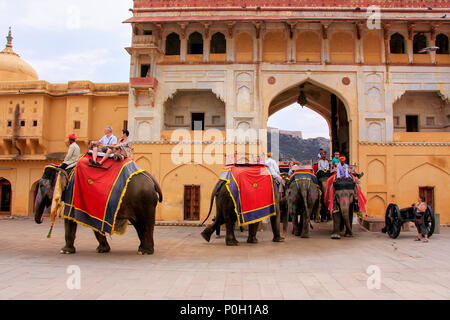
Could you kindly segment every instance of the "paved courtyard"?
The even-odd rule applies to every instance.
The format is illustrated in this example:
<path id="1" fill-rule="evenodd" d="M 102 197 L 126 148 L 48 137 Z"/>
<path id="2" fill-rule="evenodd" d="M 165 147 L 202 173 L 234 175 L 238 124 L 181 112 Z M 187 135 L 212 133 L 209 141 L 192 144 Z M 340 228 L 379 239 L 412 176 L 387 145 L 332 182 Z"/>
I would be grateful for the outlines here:
<path id="1" fill-rule="evenodd" d="M 201 227 L 176 227 L 158 226 L 155 232 L 156 250 L 153 256 L 137 256 L 138 239 L 134 229 L 130 226 L 125 236 L 114 236 L 109 240 L 112 250 L 109 254 L 95 254 L 97 243 L 91 230 L 79 226 L 76 244 L 77 255 L 61 255 L 58 250 L 64 245 L 64 229 L 61 221 L 56 225 L 51 239 L 45 239 L 50 225 L 48 219 L 41 225 L 36 225 L 32 219 L 0 219 L 0 299 L 238 299 L 436 299 L 450 299 L 450 228 L 441 228 L 441 234 L 433 236 L 429 243 L 414 242 L 415 232 L 402 232 L 398 239 L 393 240 L 384 234 L 367 232 L 356 226 L 355 237 L 337 241 L 329 239 L 331 224 L 315 225 L 311 239 L 300 239 L 289 235 L 285 243 L 272 243 L 270 230 L 258 233 L 260 243 L 256 245 L 247 244 L 245 234 L 237 233 L 240 247 L 226 247 L 223 239 L 212 238 L 211 243 L 207 243 L 200 237 Z M 69 290 L 66 283 L 71 275 L 67 273 L 67 267 L 77 265 L 81 271 L 81 289 Z M 381 272 L 381 288 L 368 290 L 367 280 L 370 276 L 366 269 L 372 265 L 377 266 Z"/>

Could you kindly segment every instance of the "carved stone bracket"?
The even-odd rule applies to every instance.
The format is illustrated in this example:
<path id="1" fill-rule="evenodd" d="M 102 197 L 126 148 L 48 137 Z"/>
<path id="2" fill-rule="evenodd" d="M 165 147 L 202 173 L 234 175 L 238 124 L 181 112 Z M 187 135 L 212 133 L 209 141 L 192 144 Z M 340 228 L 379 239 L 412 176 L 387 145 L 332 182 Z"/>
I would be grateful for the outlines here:
<path id="1" fill-rule="evenodd" d="M 328 39 L 328 33 L 330 25 L 330 23 L 322 23 L 322 35 L 324 40 L 327 39 Z"/>
<path id="2" fill-rule="evenodd" d="M 413 23 L 409 23 L 407 24 L 408 34 L 408 39 L 411 40 L 413 39 L 413 36 L 415 28 L 415 24 Z"/>
<path id="3" fill-rule="evenodd" d="M 227 22 L 228 35 L 230 39 L 231 38 L 233 37 L 234 25 L 237 23 L 234 21 L 232 22 Z"/>
<path id="4" fill-rule="evenodd" d="M 186 39 L 186 29 L 188 25 L 188 23 L 179 22 L 178 24 L 180 27 L 181 39 Z"/>
<path id="5" fill-rule="evenodd" d="M 391 26 L 391 24 L 389 23 L 383 23 L 382 26 L 383 30 L 383 34 L 384 40 L 388 40 L 389 38 L 389 33 Z"/>

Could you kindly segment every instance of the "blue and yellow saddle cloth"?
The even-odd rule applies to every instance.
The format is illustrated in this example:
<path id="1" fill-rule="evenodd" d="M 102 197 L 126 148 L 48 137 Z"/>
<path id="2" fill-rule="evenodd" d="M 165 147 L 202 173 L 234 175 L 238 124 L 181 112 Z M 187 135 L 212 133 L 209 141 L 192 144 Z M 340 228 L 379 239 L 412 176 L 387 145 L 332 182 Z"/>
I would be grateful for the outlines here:
<path id="1" fill-rule="evenodd" d="M 240 226 L 242 226 L 261 221 L 271 216 L 276 215 L 275 198 L 274 190 L 278 190 L 274 186 L 274 181 L 267 168 L 262 164 L 257 166 L 244 166 L 240 167 L 234 166 L 226 167 L 221 173 L 220 180 L 226 181 L 226 187 L 234 203 L 238 222 Z"/>
<path id="2" fill-rule="evenodd" d="M 296 170 L 295 172 L 291 174 L 288 179 L 289 183 L 294 182 L 292 181 L 307 180 L 311 180 L 317 187 L 320 191 L 320 185 L 318 180 L 315 174 L 308 170 Z"/>

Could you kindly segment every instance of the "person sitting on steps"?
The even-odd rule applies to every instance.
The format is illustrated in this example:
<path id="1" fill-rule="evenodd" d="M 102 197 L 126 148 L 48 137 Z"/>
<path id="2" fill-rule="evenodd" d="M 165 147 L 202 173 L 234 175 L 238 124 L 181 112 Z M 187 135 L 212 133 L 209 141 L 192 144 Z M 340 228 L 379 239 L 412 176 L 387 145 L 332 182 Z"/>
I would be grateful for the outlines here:
<path id="1" fill-rule="evenodd" d="M 92 143 L 93 148 L 92 149 L 93 154 L 93 158 L 88 160 L 92 165 L 101 166 L 109 157 L 112 153 L 112 151 L 111 146 L 117 144 L 117 139 L 113 134 L 113 130 L 111 126 L 107 126 L 104 131 L 105 135 L 98 141 Z M 100 162 L 97 162 L 98 152 L 102 152 L 105 153 L 105 154 Z"/>

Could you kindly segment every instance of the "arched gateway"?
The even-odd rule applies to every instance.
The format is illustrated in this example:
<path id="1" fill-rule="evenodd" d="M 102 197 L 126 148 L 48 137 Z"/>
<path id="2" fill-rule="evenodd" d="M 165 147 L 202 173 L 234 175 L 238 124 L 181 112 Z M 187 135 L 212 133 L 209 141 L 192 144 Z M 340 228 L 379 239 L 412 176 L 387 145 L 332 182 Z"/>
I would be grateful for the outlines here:
<path id="1" fill-rule="evenodd" d="M 133 42 L 128 51 L 131 56 L 131 87 L 128 110 L 130 130 L 134 136 L 136 154 L 145 156 L 151 161 L 153 173 L 161 181 L 170 179 L 170 188 L 177 191 L 179 200 L 170 202 L 159 216 L 162 220 L 184 221 L 183 207 L 192 194 L 181 194 L 184 186 L 195 185 L 195 194 L 202 199 L 209 197 L 215 175 L 206 175 L 198 181 L 197 169 L 200 165 L 219 175 L 224 163 L 204 163 L 204 152 L 214 150 L 222 160 L 228 144 L 223 142 L 225 136 L 237 129 L 265 130 L 270 115 L 297 101 L 321 114 L 329 124 L 332 149 L 347 155 L 367 176 L 361 182 L 368 199 L 369 215 L 380 215 L 391 201 L 407 207 L 425 187 L 434 191 L 436 210 L 442 213 L 441 221 L 450 221 L 449 200 L 444 194 L 449 181 L 450 146 L 450 79 L 450 56 L 446 47 L 438 52 L 420 53 L 424 44 L 434 46 L 450 34 L 450 24 L 441 18 L 443 7 L 430 10 L 421 2 L 404 0 L 395 11 L 388 2 L 373 1 L 380 8 L 382 19 L 378 24 L 368 23 L 370 1 L 362 3 L 356 11 L 354 1 L 334 1 L 332 7 L 309 0 L 284 1 L 262 0 L 243 8 L 241 1 L 197 1 L 193 4 L 184 3 L 179 7 L 171 2 L 135 0 L 134 16 L 126 21 L 133 26 Z M 182 139 L 184 149 L 193 152 L 189 163 L 175 163 L 171 157 L 173 150 L 181 150 L 177 143 Z M 433 186 L 421 186 L 427 175 L 424 162 L 439 168 Z M 408 181 L 409 194 L 405 194 L 397 183 L 404 173 L 413 170 L 415 176 Z M 259 139 L 245 141 L 257 143 L 259 153 L 266 153 L 267 141 L 260 134 Z M 219 138 L 205 137 L 208 124 L 219 132 Z M 167 43 L 173 38 L 179 41 L 179 50 L 169 50 Z M 216 52 L 215 39 L 217 34 L 223 35 L 220 54 Z M 140 75 L 141 64 L 150 64 L 150 71 L 144 76 Z M 188 141 L 172 132 L 185 128 Z M 398 9 L 407 12 L 408 20 L 398 20 Z M 413 115 L 403 111 L 402 105 L 414 105 Z M 201 50 L 192 51 L 193 35 Z M 338 13 L 346 19 L 332 20 L 328 17 Z M 200 132 L 192 126 L 193 121 L 201 121 Z M 200 217 L 208 209 L 200 202 Z M 432 96 L 433 112 L 425 103 Z M 246 146 L 247 153 L 253 147 L 251 143 Z M 416 41 L 419 36 L 427 41 Z"/>

